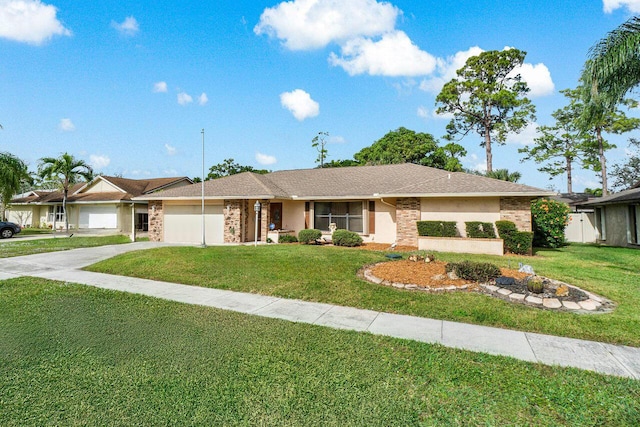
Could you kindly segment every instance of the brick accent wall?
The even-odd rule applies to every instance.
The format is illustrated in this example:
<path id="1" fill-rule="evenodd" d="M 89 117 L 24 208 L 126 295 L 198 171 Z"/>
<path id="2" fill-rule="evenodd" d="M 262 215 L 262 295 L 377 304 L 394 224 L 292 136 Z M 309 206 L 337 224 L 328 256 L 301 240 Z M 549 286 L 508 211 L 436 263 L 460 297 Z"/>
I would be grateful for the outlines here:
<path id="1" fill-rule="evenodd" d="M 407 246 L 418 246 L 418 235 L 416 222 L 420 219 L 420 200 L 416 198 L 402 198 L 396 200 L 396 241 L 398 245 Z"/>
<path id="2" fill-rule="evenodd" d="M 514 222 L 518 230 L 532 232 L 531 205 L 531 199 L 528 197 L 502 197 L 500 200 L 500 214 L 501 220 L 506 220 Z"/>
<path id="3" fill-rule="evenodd" d="M 266 200 L 261 201 L 261 222 L 260 226 L 261 230 L 260 241 L 265 243 L 267 240 L 267 234 L 269 230 L 269 225 L 271 221 L 270 216 L 270 201 Z"/>
<path id="4" fill-rule="evenodd" d="M 224 200 L 223 212 L 224 218 L 224 226 L 223 239 L 224 243 L 243 243 L 243 234 L 244 230 L 242 226 L 243 220 L 244 204 L 247 203 L 243 200 Z"/>
<path id="5" fill-rule="evenodd" d="M 149 201 L 148 206 L 148 220 L 149 224 L 148 231 L 149 240 L 156 242 L 162 242 L 164 239 L 164 228 L 163 201 Z"/>

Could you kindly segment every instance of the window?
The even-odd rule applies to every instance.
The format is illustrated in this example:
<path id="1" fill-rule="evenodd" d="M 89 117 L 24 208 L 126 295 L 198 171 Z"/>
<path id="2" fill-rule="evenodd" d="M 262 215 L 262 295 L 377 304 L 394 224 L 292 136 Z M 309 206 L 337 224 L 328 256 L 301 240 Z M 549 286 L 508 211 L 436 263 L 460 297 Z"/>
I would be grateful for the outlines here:
<path id="1" fill-rule="evenodd" d="M 639 245 L 640 243 L 640 205 L 629 205 L 628 209 L 628 220 L 627 229 L 628 243 Z"/>
<path id="2" fill-rule="evenodd" d="M 314 228 L 324 231 L 329 231 L 329 225 L 334 222 L 338 229 L 344 229 L 361 233 L 363 232 L 363 211 L 362 202 L 316 202 L 314 208 Z"/>
<path id="3" fill-rule="evenodd" d="M 62 205 L 58 205 L 54 206 L 49 206 L 49 209 L 48 222 L 63 222 L 65 221 L 65 217 Z"/>

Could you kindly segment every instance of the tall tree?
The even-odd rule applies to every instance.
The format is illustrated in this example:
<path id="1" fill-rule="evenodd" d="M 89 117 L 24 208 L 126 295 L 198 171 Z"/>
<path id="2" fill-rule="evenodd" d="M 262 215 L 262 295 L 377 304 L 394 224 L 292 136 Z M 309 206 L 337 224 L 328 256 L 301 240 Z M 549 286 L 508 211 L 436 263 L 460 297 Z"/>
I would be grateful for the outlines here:
<path id="1" fill-rule="evenodd" d="M 535 120 L 535 107 L 525 95 L 529 90 L 527 85 L 515 71 L 523 63 L 526 53 L 517 49 L 510 49 L 501 51 L 487 51 L 468 59 L 463 67 L 457 71 L 458 77 L 445 84 L 440 94 L 436 98 L 437 114 L 453 114 L 453 118 L 446 128 L 450 137 L 457 135 L 465 136 L 472 131 L 478 133 L 483 139 L 480 145 L 485 148 L 488 173 L 492 170 L 492 142 L 504 144 L 509 133 L 518 133 L 525 128 L 529 121 Z"/>
<path id="2" fill-rule="evenodd" d="M 552 116 L 555 120 L 555 124 L 551 126 L 541 126 L 537 129 L 540 135 L 534 139 L 535 145 L 517 150 L 526 155 L 521 161 L 531 160 L 545 164 L 537 170 L 549 174 L 550 178 L 566 173 L 567 183 L 567 192 L 572 193 L 573 165 L 574 161 L 582 161 L 585 149 L 585 145 L 589 140 L 589 134 L 582 131 L 579 125 L 579 119 L 584 108 L 584 104 L 581 97 L 582 93 L 580 89 L 567 89 L 559 91 L 568 99 L 569 104 L 553 112 Z"/>
<path id="3" fill-rule="evenodd" d="M 20 192 L 24 182 L 31 179 L 26 163 L 12 154 L 3 151 L 0 155 L 0 199 L 1 207 L 0 218 L 4 218 L 5 209 L 14 195 Z"/>
<path id="4" fill-rule="evenodd" d="M 205 180 L 209 180 L 241 173 L 246 172 L 252 172 L 262 174 L 270 173 L 268 170 L 260 169 L 256 169 L 251 166 L 247 166 L 238 164 L 233 158 L 228 158 L 221 163 L 214 165 L 210 167 L 209 172 Z"/>
<path id="5" fill-rule="evenodd" d="M 640 127 L 640 119 L 627 116 L 618 106 L 622 105 L 628 108 L 634 108 L 638 106 L 637 100 L 625 99 L 614 106 L 610 106 L 603 97 L 592 96 L 589 102 L 585 103 L 585 107 L 579 123 L 584 131 L 589 133 L 593 136 L 586 145 L 586 156 L 584 160 L 585 165 L 596 172 L 600 172 L 603 194 L 605 197 L 608 193 L 608 187 L 606 158 L 605 151 L 617 147 L 610 143 L 604 138 L 603 134 L 607 133 L 612 134 L 622 134 Z"/>
<path id="6" fill-rule="evenodd" d="M 587 102 L 592 95 L 600 99 L 608 108 L 612 108 L 624 99 L 628 92 L 640 83 L 640 17 L 634 16 L 614 30 L 610 32 L 590 49 L 589 58 L 584 67 L 581 78 L 588 90 L 585 95 Z"/>
<path id="7" fill-rule="evenodd" d="M 615 178 L 613 187 L 618 190 L 623 190 L 634 186 L 640 183 L 640 140 L 633 138 L 629 139 L 629 151 L 626 160 L 621 164 L 613 165 L 611 176 Z"/>
<path id="8" fill-rule="evenodd" d="M 458 157 L 466 155 L 464 148 L 457 144 L 451 143 L 444 147 L 439 147 L 437 140 L 430 134 L 417 132 L 401 127 L 396 130 L 389 132 L 370 146 L 363 148 L 353 156 L 360 165 L 396 164 L 401 163 L 413 163 L 443 169 L 448 166 L 455 170 L 461 167 Z"/>
<path id="9" fill-rule="evenodd" d="M 67 211 L 67 201 L 69 188 L 74 184 L 83 181 L 90 181 L 93 177 L 93 169 L 83 160 L 77 159 L 72 155 L 65 152 L 56 158 L 52 157 L 45 157 L 40 159 L 40 163 L 38 169 L 38 175 L 44 179 L 57 182 L 59 187 L 63 193 L 63 201 L 62 205 L 65 218 L 65 227 L 67 234 L 69 231 L 69 225 Z"/>
<path id="10" fill-rule="evenodd" d="M 328 151 L 325 147 L 329 133 L 321 131 L 313 138 L 311 146 L 314 148 L 316 148 L 319 154 L 315 162 L 319 164 L 320 168 L 324 167 L 325 158 L 327 157 Z"/>
<path id="11" fill-rule="evenodd" d="M 507 169 L 496 169 L 491 171 L 487 171 L 485 174 L 487 177 L 500 180 L 511 182 L 518 182 L 521 177 L 521 173 L 517 171 L 511 172 Z"/>

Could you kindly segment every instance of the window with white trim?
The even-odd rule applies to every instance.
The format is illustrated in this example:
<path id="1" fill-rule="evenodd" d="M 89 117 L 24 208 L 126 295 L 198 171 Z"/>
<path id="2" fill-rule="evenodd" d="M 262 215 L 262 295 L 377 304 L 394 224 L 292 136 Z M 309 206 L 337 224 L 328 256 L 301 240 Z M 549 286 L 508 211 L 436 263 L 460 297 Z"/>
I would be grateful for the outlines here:
<path id="1" fill-rule="evenodd" d="M 344 229 L 360 233 L 363 233 L 363 205 L 361 201 L 355 202 L 314 202 L 314 228 L 323 231 L 329 231 L 329 226 L 332 222 L 336 224 L 337 229 Z"/>

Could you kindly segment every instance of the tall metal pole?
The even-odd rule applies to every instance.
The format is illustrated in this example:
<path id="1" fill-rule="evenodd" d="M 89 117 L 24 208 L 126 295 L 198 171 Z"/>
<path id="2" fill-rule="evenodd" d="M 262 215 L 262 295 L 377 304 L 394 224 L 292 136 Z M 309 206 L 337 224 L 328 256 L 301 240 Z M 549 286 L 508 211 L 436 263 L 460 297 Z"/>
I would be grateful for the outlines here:
<path id="1" fill-rule="evenodd" d="M 202 134 L 202 168 L 201 191 L 201 205 L 202 227 L 202 240 L 201 247 L 206 248 L 205 231 L 205 192 L 204 188 L 205 184 L 205 157 L 204 159 L 205 154 L 204 133 L 204 128 L 201 132 Z"/>

